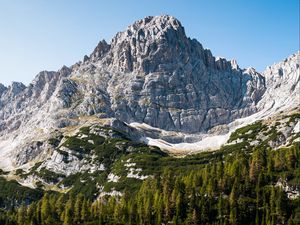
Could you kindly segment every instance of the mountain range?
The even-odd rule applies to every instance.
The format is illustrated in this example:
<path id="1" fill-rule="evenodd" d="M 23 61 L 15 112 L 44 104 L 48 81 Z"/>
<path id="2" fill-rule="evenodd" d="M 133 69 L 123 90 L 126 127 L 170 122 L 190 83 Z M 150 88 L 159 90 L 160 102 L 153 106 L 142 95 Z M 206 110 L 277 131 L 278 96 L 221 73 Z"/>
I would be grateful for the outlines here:
<path id="1" fill-rule="evenodd" d="M 175 149 L 181 150 L 180 146 L 197 150 L 214 149 L 222 145 L 222 141 L 217 144 L 211 136 L 228 133 L 227 136 L 217 139 L 227 141 L 230 132 L 238 125 L 228 127 L 233 121 L 253 115 L 251 122 L 274 115 L 279 112 L 299 108 L 300 103 L 299 92 L 299 53 L 294 54 L 283 61 L 267 68 L 263 73 L 259 73 L 254 68 L 240 69 L 235 60 L 229 61 L 223 58 L 214 57 L 210 50 L 204 48 L 197 40 L 188 38 L 181 23 L 173 16 L 155 16 L 142 19 L 127 27 L 125 31 L 117 33 L 109 44 L 104 40 L 100 42 L 90 56 L 85 56 L 83 60 L 69 67 L 64 66 L 57 72 L 41 71 L 28 86 L 14 81 L 9 87 L 0 84 L 0 155 L 4 160 L 0 164 L 2 168 L 10 169 L 28 162 L 43 154 L 48 147 L 44 143 L 56 131 L 72 126 L 79 126 L 90 119 L 111 119 L 111 126 L 120 126 L 119 129 L 135 129 L 129 133 L 130 138 L 168 149 L 175 144 Z M 201 144 L 183 145 L 182 143 L 196 143 L 202 140 L 206 143 L 203 148 Z M 213 140 L 213 145 L 210 145 L 208 140 Z M 247 124 L 247 118 L 241 124 Z"/>

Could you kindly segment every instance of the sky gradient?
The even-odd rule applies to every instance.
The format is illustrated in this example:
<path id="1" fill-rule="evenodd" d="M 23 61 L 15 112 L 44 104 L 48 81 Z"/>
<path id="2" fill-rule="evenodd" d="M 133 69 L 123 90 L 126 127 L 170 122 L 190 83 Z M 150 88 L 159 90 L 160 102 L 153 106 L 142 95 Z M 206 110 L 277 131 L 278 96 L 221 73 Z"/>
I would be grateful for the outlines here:
<path id="1" fill-rule="evenodd" d="M 166 14 L 174 16 L 180 20 L 185 29 L 187 36 L 195 38 L 206 48 L 210 48 L 214 56 L 220 56 L 230 59 L 236 59 L 241 68 L 253 67 L 262 72 L 267 66 L 280 61 L 299 50 L 299 0 L 251 0 L 229 0 L 225 1 L 217 0 L 204 1 L 198 0 L 183 1 L 177 0 L 131 0 L 123 1 L 111 0 L 107 1 L 79 0 L 53 0 L 49 1 L 41 0 L 29 0 L 25 1 L 19 0 L 0 0 L 0 83 L 8 85 L 13 81 L 20 81 L 28 85 L 34 78 L 37 73 L 43 70 L 58 70 L 64 65 L 69 66 L 82 59 L 85 54 L 89 55 L 100 40 L 105 39 L 109 42 L 116 33 L 123 30 L 130 24 L 137 20 L 149 15 L 159 15 Z"/>

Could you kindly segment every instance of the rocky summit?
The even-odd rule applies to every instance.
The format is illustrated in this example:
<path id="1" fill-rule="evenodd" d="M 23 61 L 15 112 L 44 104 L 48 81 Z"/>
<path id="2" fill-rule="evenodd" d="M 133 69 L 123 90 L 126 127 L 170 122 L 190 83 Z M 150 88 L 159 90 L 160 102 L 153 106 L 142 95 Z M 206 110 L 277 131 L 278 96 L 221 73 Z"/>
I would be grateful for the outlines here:
<path id="1" fill-rule="evenodd" d="M 220 129 L 215 127 L 226 126 L 240 118 L 256 115 L 258 119 L 275 114 L 280 111 L 299 107 L 299 53 L 293 55 L 281 63 L 268 67 L 266 71 L 262 73 L 257 72 L 254 68 L 241 69 L 234 60 L 229 61 L 223 58 L 214 57 L 209 49 L 205 49 L 197 40 L 186 37 L 184 28 L 178 20 L 171 16 L 164 15 L 144 18 L 127 27 L 125 31 L 117 33 L 109 44 L 104 40 L 100 41 L 90 56 L 84 56 L 83 60 L 69 67 L 64 66 L 57 72 L 41 71 L 28 86 L 15 82 L 8 87 L 0 85 L 0 156 L 5 159 L 0 164 L 2 168 L 10 168 L 41 158 L 49 148 L 45 141 L 52 137 L 53 133 L 85 123 L 91 123 L 98 119 L 109 119 L 111 125 L 129 132 L 130 138 L 149 143 L 147 129 L 137 129 L 136 124 L 146 124 L 160 133 L 151 136 L 164 139 L 163 134 L 174 132 L 173 138 L 168 138 L 173 142 L 184 142 L 186 135 L 191 137 Z"/>

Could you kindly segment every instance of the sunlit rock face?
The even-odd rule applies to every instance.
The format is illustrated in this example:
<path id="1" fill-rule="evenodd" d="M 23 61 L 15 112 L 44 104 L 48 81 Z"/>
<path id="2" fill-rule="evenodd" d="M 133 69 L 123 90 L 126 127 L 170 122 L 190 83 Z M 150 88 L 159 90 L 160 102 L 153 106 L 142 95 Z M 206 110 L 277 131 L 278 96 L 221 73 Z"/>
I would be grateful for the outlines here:
<path id="1" fill-rule="evenodd" d="M 78 67 L 74 73 L 77 78 L 85 78 L 91 85 L 98 81 L 97 90 L 102 96 L 100 102 L 106 106 L 99 109 L 94 113 L 111 111 L 111 115 L 125 122 L 143 122 L 155 127 L 170 130 L 189 132 L 195 132 L 204 131 L 216 125 L 226 123 L 236 118 L 248 115 L 256 111 L 255 105 L 265 91 L 265 82 L 263 77 L 253 69 L 249 70 L 240 70 L 235 61 L 230 62 L 224 59 L 213 57 L 210 51 L 203 48 L 200 43 L 187 37 L 183 28 L 178 20 L 170 16 L 156 16 L 137 21 L 123 32 L 118 33 L 109 44 L 102 40 L 92 54 Z"/>

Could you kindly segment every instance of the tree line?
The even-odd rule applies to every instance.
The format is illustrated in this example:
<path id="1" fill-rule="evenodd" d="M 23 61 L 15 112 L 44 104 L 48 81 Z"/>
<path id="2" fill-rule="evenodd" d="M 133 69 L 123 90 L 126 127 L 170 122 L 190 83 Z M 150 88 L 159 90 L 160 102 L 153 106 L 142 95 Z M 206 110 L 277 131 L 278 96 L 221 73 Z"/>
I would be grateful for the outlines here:
<path id="1" fill-rule="evenodd" d="M 43 197 L 38 201 L 9 210 L 3 210 L 0 214 L 0 224 L 11 225 L 69 225 L 84 224 L 88 225 L 105 224 L 139 224 L 144 225 L 179 224 L 207 224 L 224 225 L 231 224 L 235 225 L 240 224 L 270 225 L 281 224 L 295 225 L 300 223 L 300 198 L 294 199 L 288 199 L 286 193 L 274 184 L 280 179 L 289 181 L 290 185 L 299 185 L 300 177 L 300 161 L 299 144 L 291 147 L 275 150 L 259 147 L 250 152 L 242 151 L 237 151 L 231 154 L 225 155 L 216 162 L 210 163 L 185 170 L 175 170 L 167 166 L 159 175 L 145 179 L 137 192 L 125 189 L 122 196 L 106 196 L 94 198 L 83 193 L 69 194 L 45 193 Z"/>

